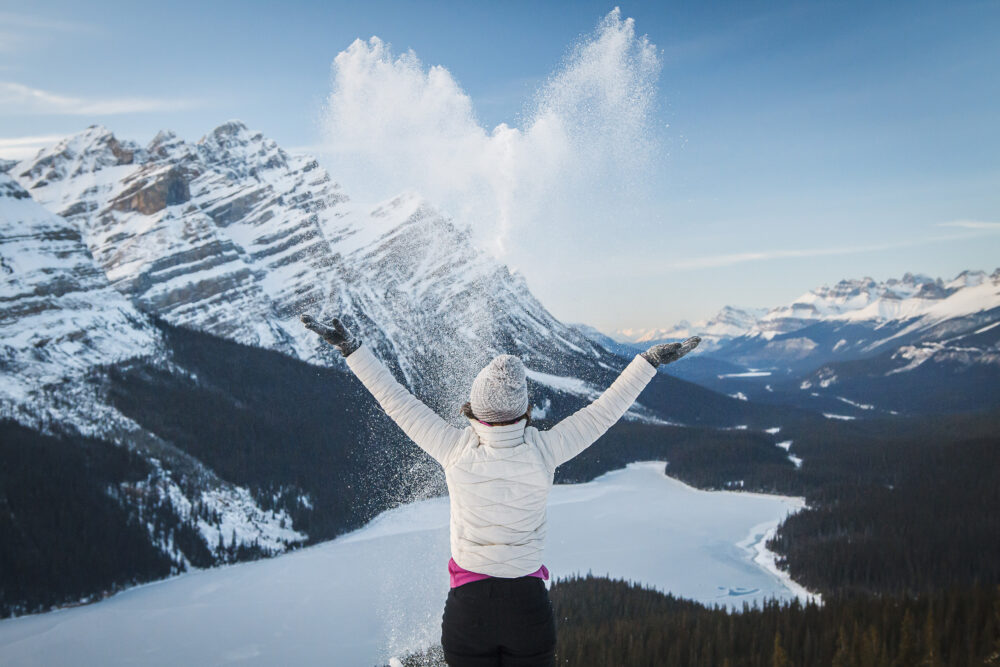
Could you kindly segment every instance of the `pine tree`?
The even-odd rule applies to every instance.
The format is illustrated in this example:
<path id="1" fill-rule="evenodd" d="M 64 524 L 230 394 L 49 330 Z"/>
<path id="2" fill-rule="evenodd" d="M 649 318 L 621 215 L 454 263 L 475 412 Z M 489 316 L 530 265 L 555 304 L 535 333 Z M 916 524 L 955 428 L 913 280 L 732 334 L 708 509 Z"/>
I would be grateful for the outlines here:
<path id="1" fill-rule="evenodd" d="M 919 650 L 916 626 L 914 618 L 910 608 L 908 607 L 905 612 L 900 630 L 900 638 L 897 655 L 894 665 L 897 667 L 908 667 L 918 663 Z"/>
<path id="2" fill-rule="evenodd" d="M 783 647 L 781 632 L 777 631 L 775 635 L 774 640 L 772 659 L 772 667 L 791 667 L 791 662 Z"/>
<path id="3" fill-rule="evenodd" d="M 988 665 L 1000 665 L 1000 586 L 998 586 L 994 603 L 993 631 L 995 635 L 994 639 L 993 650 L 984 662 Z"/>
<path id="4" fill-rule="evenodd" d="M 851 654 L 850 645 L 845 628 L 842 624 L 838 632 L 835 654 L 832 661 L 832 667 L 853 667 L 854 662 Z"/>
<path id="5" fill-rule="evenodd" d="M 934 621 L 934 614 L 933 605 L 929 605 L 924 627 L 924 657 L 921 665 L 928 667 L 942 667 L 938 647 L 939 641 Z"/>

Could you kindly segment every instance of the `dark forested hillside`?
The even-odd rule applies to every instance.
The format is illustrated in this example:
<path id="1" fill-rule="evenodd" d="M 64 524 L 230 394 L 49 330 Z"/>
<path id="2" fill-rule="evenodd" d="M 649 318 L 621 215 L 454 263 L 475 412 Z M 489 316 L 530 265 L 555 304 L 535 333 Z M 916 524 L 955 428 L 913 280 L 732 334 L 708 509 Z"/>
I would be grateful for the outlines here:
<path id="1" fill-rule="evenodd" d="M 102 441 L 72 436 L 59 437 L 43 435 L 6 420 L 0 420 L 0 603 L 0 617 L 47 608 L 51 605 L 90 598 L 95 592 L 112 590 L 151 579 L 166 576 L 180 567 L 150 543 L 143 518 L 116 501 L 112 492 L 122 483 L 144 480 L 149 464 L 127 450 Z M 175 531 L 169 537 L 177 540 L 196 538 L 186 525 L 178 523 Z M 169 506 L 145 507 L 147 513 L 173 513 Z"/>
<path id="2" fill-rule="evenodd" d="M 307 533 L 312 541 L 322 541 L 362 525 L 379 512 L 428 490 L 435 490 L 433 470 L 420 450 L 411 445 L 377 406 L 358 381 L 348 372 L 309 365 L 277 352 L 246 346 L 158 321 L 171 351 L 171 364 L 136 362 L 111 369 L 111 399 L 116 407 L 141 425 L 205 463 L 225 480 L 250 488 L 262 508 L 287 510 L 296 528 Z"/>
<path id="3" fill-rule="evenodd" d="M 784 555 L 792 576 L 803 585 L 820 591 L 915 592 L 984 583 L 1000 583 L 1000 488 L 1000 436 L 941 444 L 912 442 L 905 452 L 884 452 L 898 457 L 891 483 L 843 484 L 823 491 L 824 501 L 786 519 L 770 547 Z"/>
<path id="4" fill-rule="evenodd" d="M 1000 585 L 1000 516 L 995 509 L 1000 502 L 1000 412 L 848 422 L 830 420 L 817 426 L 794 425 L 787 431 L 803 461 L 799 492 L 806 496 L 809 507 L 785 520 L 771 546 L 784 556 L 791 575 L 806 586 L 825 594 L 858 591 L 881 593 L 915 592 L 978 584 Z"/>

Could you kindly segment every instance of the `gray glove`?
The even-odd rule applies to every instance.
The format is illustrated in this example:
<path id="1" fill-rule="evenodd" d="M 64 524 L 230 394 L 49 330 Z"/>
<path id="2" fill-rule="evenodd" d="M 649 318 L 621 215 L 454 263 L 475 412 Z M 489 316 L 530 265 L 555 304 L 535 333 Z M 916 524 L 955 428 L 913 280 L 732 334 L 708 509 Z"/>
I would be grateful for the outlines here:
<path id="1" fill-rule="evenodd" d="M 680 343 L 675 343 L 661 344 L 650 347 L 647 351 L 640 354 L 655 367 L 664 364 L 670 363 L 679 359 L 692 350 L 700 343 L 701 339 L 696 336 L 687 339 Z"/>
<path id="2" fill-rule="evenodd" d="M 344 357 L 348 356 L 361 346 L 361 341 L 356 339 L 337 318 L 333 318 L 328 324 L 322 324 L 309 315 L 303 314 L 299 318 L 307 328 L 319 335 L 330 344 L 338 348 Z"/>

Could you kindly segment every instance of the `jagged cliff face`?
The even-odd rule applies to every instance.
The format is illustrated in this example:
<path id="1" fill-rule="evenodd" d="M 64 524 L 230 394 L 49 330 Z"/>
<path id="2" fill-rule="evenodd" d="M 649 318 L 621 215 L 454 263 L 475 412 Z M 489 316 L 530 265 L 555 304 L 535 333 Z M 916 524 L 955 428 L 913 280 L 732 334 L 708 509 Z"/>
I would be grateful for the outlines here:
<path id="1" fill-rule="evenodd" d="M 290 157 L 276 145 L 235 122 L 221 126 L 194 146 L 162 132 L 146 147 L 120 143 L 104 128 L 92 127 L 11 170 L 39 201 L 79 226 L 91 251 L 115 288 L 132 299 L 142 310 L 159 314 L 172 323 L 193 326 L 246 343 L 292 351 L 288 334 L 277 322 L 287 318 L 287 311 L 324 297 L 319 271 L 330 263 L 329 247 L 319 230 L 318 216 L 345 199 L 313 160 Z"/>
<path id="2" fill-rule="evenodd" d="M 22 187 L 5 174 L 0 173 L 0 338 L 0 366 L 5 380 L 0 385 L 0 400 L 8 404 L 27 403 L 46 385 L 79 377 L 92 367 L 154 352 L 157 346 L 156 331 L 125 297 L 111 287 L 104 274 L 94 262 L 75 225 L 49 212 L 32 199 Z"/>
<path id="3" fill-rule="evenodd" d="M 297 321 L 302 312 L 345 316 L 362 338 L 378 348 L 417 392 L 450 412 L 464 399 L 465 387 L 492 355 L 502 352 L 520 354 L 537 370 L 584 376 L 600 385 L 621 361 L 550 315 L 529 292 L 523 280 L 473 246 L 470 235 L 411 192 L 373 207 L 352 203 L 313 158 L 290 155 L 268 139 L 235 121 L 218 127 L 194 145 L 162 132 L 146 147 L 119 141 L 105 128 L 93 127 L 13 167 L 10 172 L 39 202 L 78 225 L 88 248 L 112 285 L 144 311 L 158 314 L 168 321 L 254 345 L 276 349 L 315 363 L 338 364 L 339 360 Z"/>

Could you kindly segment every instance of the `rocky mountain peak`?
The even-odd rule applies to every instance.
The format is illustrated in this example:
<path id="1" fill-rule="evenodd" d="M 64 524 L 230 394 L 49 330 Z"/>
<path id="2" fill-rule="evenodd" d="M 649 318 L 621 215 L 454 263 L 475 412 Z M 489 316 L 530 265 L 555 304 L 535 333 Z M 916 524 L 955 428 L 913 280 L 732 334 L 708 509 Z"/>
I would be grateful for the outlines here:
<path id="1" fill-rule="evenodd" d="M 198 142 L 199 151 L 206 162 L 227 169 L 233 178 L 265 178 L 264 172 L 277 170 L 284 171 L 289 169 L 289 156 L 276 142 L 263 136 L 261 132 L 251 132 L 242 121 L 232 120 L 217 127 Z"/>
<path id="2" fill-rule="evenodd" d="M 194 153 L 191 147 L 173 132 L 168 130 L 160 130 L 149 143 L 145 150 L 148 160 L 152 161 L 175 160 L 183 159 L 186 156 Z"/>
<path id="3" fill-rule="evenodd" d="M 91 125 L 82 132 L 65 138 L 50 148 L 41 149 L 36 157 L 23 162 L 13 170 L 19 180 L 30 182 L 29 189 L 41 188 L 47 185 L 84 174 L 97 172 L 106 168 L 133 164 L 141 150 L 138 145 L 131 142 L 121 142 L 106 127 L 99 125 Z"/>
<path id="4" fill-rule="evenodd" d="M 901 282 L 911 285 L 918 286 L 928 283 L 932 283 L 936 282 L 935 279 L 923 274 L 917 274 L 908 272 L 902 277 Z"/>

